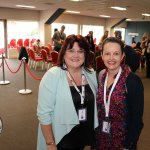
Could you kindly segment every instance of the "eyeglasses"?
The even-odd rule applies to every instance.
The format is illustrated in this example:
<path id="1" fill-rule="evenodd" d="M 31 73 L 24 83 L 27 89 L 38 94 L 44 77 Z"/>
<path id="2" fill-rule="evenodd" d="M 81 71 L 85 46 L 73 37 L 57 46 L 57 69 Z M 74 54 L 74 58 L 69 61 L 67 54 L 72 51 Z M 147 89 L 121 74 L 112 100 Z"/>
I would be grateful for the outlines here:
<path id="1" fill-rule="evenodd" d="M 76 53 L 80 55 L 82 55 L 86 52 L 82 49 L 78 50 L 77 51 L 73 49 L 67 49 L 66 52 L 73 55 L 74 54 Z"/>

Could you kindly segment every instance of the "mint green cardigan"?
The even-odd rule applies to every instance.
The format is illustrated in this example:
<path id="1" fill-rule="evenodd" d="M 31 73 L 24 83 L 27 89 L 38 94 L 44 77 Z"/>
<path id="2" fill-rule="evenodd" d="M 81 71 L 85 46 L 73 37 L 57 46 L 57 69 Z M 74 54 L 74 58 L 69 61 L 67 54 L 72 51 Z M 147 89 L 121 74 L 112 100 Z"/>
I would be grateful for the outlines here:
<path id="1" fill-rule="evenodd" d="M 64 136 L 65 135 L 71 131 L 71 129 L 79 123 L 78 117 L 75 109 L 71 93 L 66 74 L 66 72 L 59 67 L 52 67 L 51 69 L 46 72 L 40 83 L 39 90 L 38 100 L 37 113 L 39 124 L 48 125 L 48 124 L 52 124 L 53 133 L 54 133 L 55 142 L 57 145 Z M 86 78 L 93 92 L 95 99 L 95 106 L 94 125 L 95 129 L 98 125 L 97 109 L 96 104 L 96 96 L 98 88 L 97 85 L 97 81 L 96 76 L 94 71 L 90 73 L 84 70 Z M 37 150 L 46 150 L 46 146 L 44 138 L 42 134 L 40 126 L 39 125 L 38 133 Z"/>

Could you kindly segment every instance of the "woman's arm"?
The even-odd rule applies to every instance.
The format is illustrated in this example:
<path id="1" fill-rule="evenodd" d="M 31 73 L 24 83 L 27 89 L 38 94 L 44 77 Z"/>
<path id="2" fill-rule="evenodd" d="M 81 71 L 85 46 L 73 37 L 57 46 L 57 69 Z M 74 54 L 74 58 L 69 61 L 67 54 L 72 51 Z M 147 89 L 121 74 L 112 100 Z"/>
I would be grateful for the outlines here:
<path id="1" fill-rule="evenodd" d="M 144 88 L 140 78 L 136 75 L 132 73 L 131 73 L 127 79 L 127 85 L 126 83 L 127 89 L 127 104 L 128 108 L 127 123 L 127 132 L 126 141 L 125 143 L 126 147 L 124 147 L 132 150 L 136 149 L 136 145 L 138 140 L 141 133 L 141 131 L 143 127 L 143 119 L 144 101 Z"/>
<path id="2" fill-rule="evenodd" d="M 52 127 L 49 123 L 49 125 L 42 125 L 41 123 L 41 127 L 42 131 L 45 141 L 45 142 L 47 146 L 47 150 L 57 150 L 55 143 L 54 137 L 52 129 Z"/>

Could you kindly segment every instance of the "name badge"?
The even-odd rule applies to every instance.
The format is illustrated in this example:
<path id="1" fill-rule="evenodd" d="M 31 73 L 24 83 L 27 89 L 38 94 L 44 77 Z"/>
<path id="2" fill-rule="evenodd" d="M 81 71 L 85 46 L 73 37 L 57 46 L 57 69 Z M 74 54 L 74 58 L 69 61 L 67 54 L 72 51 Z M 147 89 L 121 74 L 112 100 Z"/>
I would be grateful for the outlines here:
<path id="1" fill-rule="evenodd" d="M 110 126 L 111 128 L 110 122 L 106 121 L 103 121 L 102 126 L 102 132 L 109 134 L 110 132 Z"/>
<path id="2" fill-rule="evenodd" d="M 82 109 L 78 109 L 78 115 L 79 121 L 86 121 L 87 119 L 87 109 L 85 108 L 80 108 Z"/>

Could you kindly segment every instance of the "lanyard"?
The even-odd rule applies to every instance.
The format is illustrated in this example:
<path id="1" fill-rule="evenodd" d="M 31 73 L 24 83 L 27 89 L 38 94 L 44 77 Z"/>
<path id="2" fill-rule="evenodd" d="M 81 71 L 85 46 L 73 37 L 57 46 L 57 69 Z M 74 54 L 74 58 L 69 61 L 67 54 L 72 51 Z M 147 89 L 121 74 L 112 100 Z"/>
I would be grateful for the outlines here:
<path id="1" fill-rule="evenodd" d="M 118 81 L 121 74 L 122 69 L 121 68 L 120 66 L 119 71 L 115 79 L 110 91 L 107 102 L 106 99 L 106 89 L 108 77 L 108 73 L 107 73 L 104 85 L 104 100 L 105 112 L 105 116 L 108 117 L 109 116 L 110 102 L 111 95 Z"/>
<path id="2" fill-rule="evenodd" d="M 81 100 L 81 104 L 84 104 L 85 92 L 85 83 L 84 85 L 85 78 L 84 71 L 82 71 L 82 93 L 81 93 L 73 79 L 70 73 L 68 72 L 70 71 L 66 71 L 67 73 L 68 78 L 69 78 L 77 92 L 80 94 Z"/>

